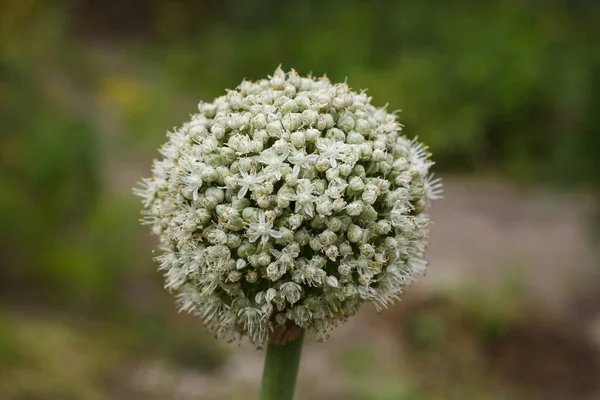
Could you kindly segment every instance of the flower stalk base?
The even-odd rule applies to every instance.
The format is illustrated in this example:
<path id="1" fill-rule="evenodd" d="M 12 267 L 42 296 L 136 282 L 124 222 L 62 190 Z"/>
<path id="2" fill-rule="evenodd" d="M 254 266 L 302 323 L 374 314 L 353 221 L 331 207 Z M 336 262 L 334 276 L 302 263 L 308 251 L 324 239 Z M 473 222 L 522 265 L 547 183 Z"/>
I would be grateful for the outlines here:
<path id="1" fill-rule="evenodd" d="M 260 400 L 292 400 L 294 396 L 300 358 L 302 349 L 304 334 L 304 330 L 300 329 L 296 326 L 292 327 L 288 326 L 277 335 L 274 335 L 273 339 L 268 344 L 263 372 L 261 388 Z"/>

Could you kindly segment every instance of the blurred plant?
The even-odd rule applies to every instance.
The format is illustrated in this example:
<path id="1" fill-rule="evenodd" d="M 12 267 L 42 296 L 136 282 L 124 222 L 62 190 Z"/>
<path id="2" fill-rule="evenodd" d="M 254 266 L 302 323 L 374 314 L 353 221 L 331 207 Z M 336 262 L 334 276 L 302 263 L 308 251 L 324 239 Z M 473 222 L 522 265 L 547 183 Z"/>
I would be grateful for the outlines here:
<path id="1" fill-rule="evenodd" d="M 57 321 L 30 318 L 25 319 L 2 313 L 0 320 L 3 328 L 0 337 L 0 398 L 12 400 L 28 398 L 35 399 L 72 399 L 93 400 L 102 398 L 97 378 L 107 373 L 106 366 L 115 355 L 112 349 L 80 333 L 68 326 Z M 41 336 L 45 340 L 38 340 Z"/>

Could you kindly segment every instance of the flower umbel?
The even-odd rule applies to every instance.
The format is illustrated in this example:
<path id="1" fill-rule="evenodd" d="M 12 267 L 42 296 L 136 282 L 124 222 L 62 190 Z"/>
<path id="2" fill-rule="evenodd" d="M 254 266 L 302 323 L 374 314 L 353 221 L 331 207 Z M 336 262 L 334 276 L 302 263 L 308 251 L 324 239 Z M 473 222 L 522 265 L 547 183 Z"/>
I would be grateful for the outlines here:
<path id="1" fill-rule="evenodd" d="M 229 341 L 246 335 L 259 346 L 266 342 L 276 327 L 291 324 L 314 331 L 323 339 L 333 326 L 354 314 L 364 303 L 373 303 L 379 308 L 393 303 L 427 266 L 424 256 L 428 235 L 430 201 L 441 197 L 441 182 L 428 172 L 433 164 L 425 146 L 402 135 L 396 116 L 372 105 L 371 100 L 364 92 L 354 92 L 345 83 L 333 84 L 326 78 L 301 77 L 294 70 L 285 74 L 279 67 L 271 77 L 255 82 L 243 81 L 238 88 L 209 103 L 200 103 L 198 113 L 168 136 L 168 141 L 160 149 L 161 159 L 154 162 L 151 178 L 144 178 L 134 193 L 142 198 L 144 221 L 160 239 L 161 254 L 156 258 L 165 277 L 165 287 L 175 293 L 181 310 L 200 316 L 210 330 Z"/>

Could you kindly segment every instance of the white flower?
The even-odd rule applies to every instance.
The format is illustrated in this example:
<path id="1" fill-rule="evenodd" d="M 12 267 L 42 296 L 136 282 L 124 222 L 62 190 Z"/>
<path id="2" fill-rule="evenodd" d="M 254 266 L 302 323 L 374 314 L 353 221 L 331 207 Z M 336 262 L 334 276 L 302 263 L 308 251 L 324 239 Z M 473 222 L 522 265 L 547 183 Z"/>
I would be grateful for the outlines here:
<path id="1" fill-rule="evenodd" d="M 208 329 L 229 341 L 245 335 L 258 345 L 265 344 L 275 326 L 291 323 L 315 331 L 320 339 L 339 322 L 356 313 L 363 303 L 373 302 L 380 309 L 395 301 L 427 266 L 424 256 L 428 235 L 430 202 L 442 197 L 441 183 L 429 172 L 433 163 L 427 150 L 421 143 L 404 137 L 395 115 L 374 106 L 365 92 L 353 92 L 345 83 L 333 84 L 326 78 L 301 77 L 294 71 L 287 74 L 278 68 L 271 77 L 255 82 L 247 81 L 210 103 L 201 103 L 189 122 L 168 134 L 168 140 L 159 150 L 162 158 L 153 162 L 152 177 L 143 179 L 133 192 L 142 198 L 142 220 L 160 240 L 160 253 L 156 258 L 168 289 L 174 292 L 181 310 L 201 317 Z"/>
<path id="2" fill-rule="evenodd" d="M 294 165 L 292 172 L 296 178 L 300 172 L 301 168 L 304 168 L 314 163 L 317 159 L 319 155 L 313 154 L 308 155 L 303 147 L 302 149 L 291 149 L 291 155 L 288 156 L 288 161 Z"/>
<path id="3" fill-rule="evenodd" d="M 299 256 L 299 252 L 290 246 L 286 246 L 283 250 L 280 251 L 275 249 L 271 249 L 270 251 L 276 258 L 276 262 L 287 267 L 293 266 L 294 260 Z"/>
<path id="4" fill-rule="evenodd" d="M 236 177 L 235 180 L 240 187 L 238 194 L 238 198 L 244 198 L 248 190 L 252 190 L 266 179 L 266 175 L 254 173 L 250 174 L 244 171 L 240 171 L 240 177 Z"/>
<path id="5" fill-rule="evenodd" d="M 316 145 L 319 150 L 319 154 L 330 162 L 331 167 L 335 168 L 337 165 L 337 159 L 341 160 L 345 158 L 348 154 L 351 148 L 346 144 L 334 139 L 318 138 Z"/>
<path id="6" fill-rule="evenodd" d="M 311 183 L 307 185 L 298 185 L 296 193 L 296 202 L 295 213 L 304 213 L 311 217 L 313 216 L 314 206 L 317 198 L 314 189 Z"/>
<path id="7" fill-rule="evenodd" d="M 258 221 L 249 224 L 248 235 L 250 242 L 254 242 L 260 238 L 263 245 L 268 241 L 270 236 L 271 237 L 277 238 L 281 237 L 281 233 L 278 231 L 273 229 L 273 221 L 269 220 L 266 220 L 264 211 L 260 210 L 258 216 Z"/>
<path id="8" fill-rule="evenodd" d="M 276 154 L 274 150 L 270 149 L 266 149 L 257 157 L 257 161 L 262 164 L 267 165 L 263 170 L 264 174 L 273 174 L 276 179 L 280 180 L 282 176 L 290 167 L 285 161 L 289 153 L 290 152 L 286 151 L 280 155 Z"/>
<path id="9" fill-rule="evenodd" d="M 325 192 L 326 195 L 333 199 L 335 199 L 341 196 L 348 185 L 348 183 L 340 178 L 335 178 L 331 180 L 330 179 L 327 190 Z"/>

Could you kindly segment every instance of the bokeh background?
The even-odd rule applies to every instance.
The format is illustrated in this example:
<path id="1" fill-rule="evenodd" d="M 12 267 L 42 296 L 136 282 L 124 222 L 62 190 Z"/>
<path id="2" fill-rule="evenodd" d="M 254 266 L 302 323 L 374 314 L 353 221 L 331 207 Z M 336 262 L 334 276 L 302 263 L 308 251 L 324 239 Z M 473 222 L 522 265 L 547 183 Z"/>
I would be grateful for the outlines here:
<path id="1" fill-rule="evenodd" d="M 0 15 L 0 400 L 192 399 L 254 399 L 265 353 L 246 345 L 225 345 L 205 333 L 197 319 L 177 314 L 150 257 L 157 240 L 138 224 L 140 205 L 130 192 L 136 181 L 147 174 L 167 131 L 195 111 L 198 100 L 209 100 L 242 81 L 267 76 L 277 65 L 348 82 L 355 89 L 367 88 L 377 104 L 400 110 L 406 133 L 428 143 L 437 160 L 436 173 L 445 179 L 445 199 L 434 204 L 429 273 L 395 307 L 379 315 L 369 308 L 337 330 L 326 345 L 307 339 L 298 390 L 299 399 L 399 400 L 462 399 L 600 399 L 600 267 L 597 259 L 600 171 L 600 3 L 591 0 L 411 2 L 327 1 L 145 1 L 139 0 L 71 1 L 1 0 Z"/>

